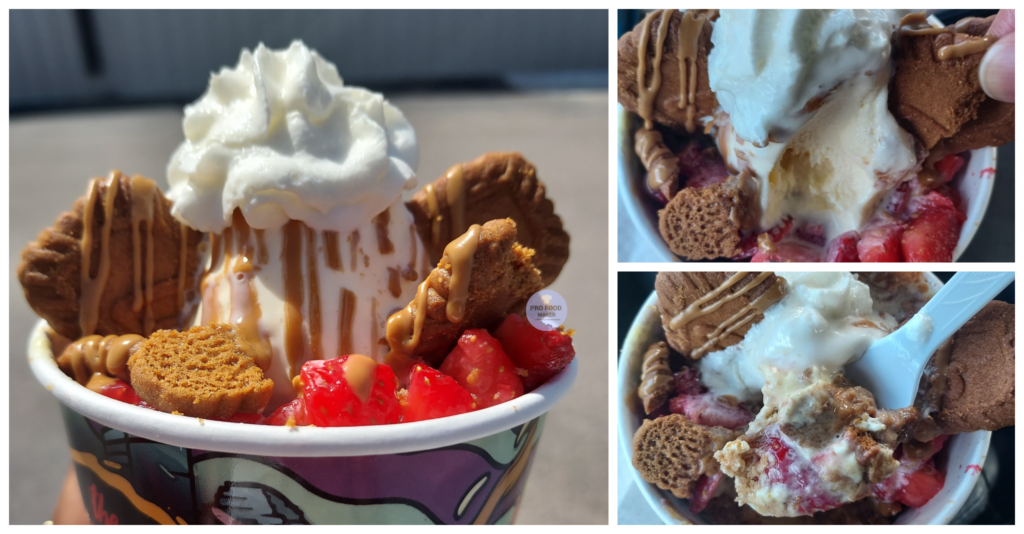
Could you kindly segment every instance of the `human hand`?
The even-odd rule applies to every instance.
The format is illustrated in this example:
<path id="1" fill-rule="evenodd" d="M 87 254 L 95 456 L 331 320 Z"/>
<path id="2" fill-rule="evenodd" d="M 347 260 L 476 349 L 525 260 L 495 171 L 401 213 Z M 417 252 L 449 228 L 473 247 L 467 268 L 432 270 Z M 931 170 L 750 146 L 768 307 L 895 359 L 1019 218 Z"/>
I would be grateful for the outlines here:
<path id="1" fill-rule="evenodd" d="M 999 11 L 987 34 L 995 37 L 999 40 L 991 46 L 985 54 L 979 68 L 979 75 L 981 86 L 985 93 L 992 98 L 1000 101 L 1013 103 L 1015 99 L 1014 92 L 1015 29 L 1014 9 L 1004 10 Z"/>
<path id="2" fill-rule="evenodd" d="M 81 493 L 74 467 L 70 467 L 62 487 L 53 516 L 52 523 L 56 525 L 87 525 L 91 524 Z"/>

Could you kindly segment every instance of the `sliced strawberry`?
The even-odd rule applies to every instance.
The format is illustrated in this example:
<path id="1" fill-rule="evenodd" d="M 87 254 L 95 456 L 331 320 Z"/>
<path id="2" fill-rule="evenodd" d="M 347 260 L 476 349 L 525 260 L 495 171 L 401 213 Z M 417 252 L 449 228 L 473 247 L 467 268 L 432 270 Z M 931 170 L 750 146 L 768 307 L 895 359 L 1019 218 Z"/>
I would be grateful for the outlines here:
<path id="1" fill-rule="evenodd" d="M 902 480 L 895 493 L 896 499 L 903 504 L 910 507 L 922 507 L 935 496 L 944 486 L 944 475 L 934 467 L 934 461 L 930 460 L 922 464 L 918 470 L 910 473 Z"/>
<path id="2" fill-rule="evenodd" d="M 681 395 L 670 400 L 669 407 L 672 413 L 682 414 L 695 423 L 706 426 L 719 426 L 729 429 L 734 430 L 744 426 L 754 419 L 754 414 L 741 406 L 731 406 L 719 401 L 710 392 L 699 395 Z"/>
<path id="3" fill-rule="evenodd" d="M 723 477 L 723 473 L 720 471 L 711 476 L 701 475 L 698 480 L 695 488 L 689 501 L 689 507 L 692 513 L 701 513 L 713 497 Z"/>
<path id="4" fill-rule="evenodd" d="M 903 233 L 903 226 L 897 223 L 875 225 L 865 229 L 857 246 L 858 256 L 861 262 L 901 262 L 901 244 L 900 239 Z"/>
<path id="5" fill-rule="evenodd" d="M 531 391 L 565 368 L 575 356 L 571 336 L 558 330 L 542 331 L 535 328 L 523 317 L 517 314 L 510 314 L 492 334 L 500 343 L 505 352 L 515 364 L 522 379 L 524 391 Z"/>
<path id="6" fill-rule="evenodd" d="M 796 230 L 795 235 L 798 239 L 820 247 L 825 246 L 826 240 L 823 225 L 818 224 L 816 225 L 806 225 Z"/>
<path id="7" fill-rule="evenodd" d="M 758 250 L 751 259 L 751 262 L 816 262 L 820 261 L 821 257 L 819 250 L 793 242 L 782 242 L 775 245 L 773 251 L 766 251 L 760 248 Z"/>
<path id="8" fill-rule="evenodd" d="M 505 402 L 522 395 L 525 389 L 516 371 L 516 366 L 503 350 L 501 344 L 484 329 L 471 329 L 465 331 L 458 341 L 456 348 L 446 357 L 440 368 L 440 372 L 453 378 L 473 396 L 478 408 L 484 408 Z"/>
<path id="9" fill-rule="evenodd" d="M 826 248 L 825 261 L 830 262 L 860 262 L 857 246 L 861 236 L 855 231 L 849 231 L 831 240 Z"/>
<path id="10" fill-rule="evenodd" d="M 417 363 L 412 368 L 402 419 L 403 423 L 419 421 L 450 416 L 468 412 L 477 408 L 471 394 L 459 385 L 456 380 L 425 365 Z"/>
<path id="11" fill-rule="evenodd" d="M 916 197 L 911 200 L 909 208 L 912 216 L 926 211 L 947 209 L 952 210 L 956 210 L 956 205 L 953 199 L 948 196 L 949 191 L 944 191 L 948 194 L 944 194 L 938 191 L 931 191 L 922 196 Z"/>
<path id="12" fill-rule="evenodd" d="M 759 251 L 757 240 L 759 235 L 755 234 L 751 234 L 743 238 L 738 248 L 742 251 L 731 259 L 735 260 L 739 260 L 751 258 Z"/>
<path id="13" fill-rule="evenodd" d="M 778 242 L 789 233 L 793 226 L 793 218 L 787 217 L 767 232 L 773 241 Z"/>
<path id="14" fill-rule="evenodd" d="M 282 426 L 288 424 L 290 419 L 295 426 L 304 426 L 308 425 L 305 416 L 305 406 L 302 397 L 298 397 L 292 401 L 279 407 L 268 417 L 264 420 L 263 425 Z"/>
<path id="15" fill-rule="evenodd" d="M 707 392 L 707 388 L 703 384 L 700 379 L 700 371 L 693 367 L 684 367 L 678 372 L 674 374 L 674 379 L 676 390 L 679 395 L 699 395 Z"/>
<path id="16" fill-rule="evenodd" d="M 724 182 L 728 178 L 729 174 L 724 161 L 718 151 L 713 148 L 705 148 L 694 141 L 689 143 L 683 151 L 677 154 L 679 161 L 680 175 L 685 177 L 685 186 L 697 188 L 713 185 Z"/>
<path id="17" fill-rule="evenodd" d="M 953 258 L 953 253 L 959 237 L 960 224 L 957 219 L 955 209 L 944 207 L 925 210 L 918 214 L 909 222 L 901 240 L 902 253 L 905 260 L 909 262 L 951 262 Z"/>
<path id="18" fill-rule="evenodd" d="M 956 173 L 960 170 L 964 163 L 964 159 L 958 155 L 948 154 L 933 165 L 936 172 L 936 177 L 943 183 L 947 183 L 952 180 Z"/>
<path id="19" fill-rule="evenodd" d="M 375 425 L 398 423 L 401 411 L 397 395 L 397 379 L 389 366 L 377 363 L 365 356 L 354 354 L 328 360 L 310 360 L 304 364 L 301 371 L 306 419 L 307 423 L 322 427 Z"/>
<path id="20" fill-rule="evenodd" d="M 119 379 L 115 379 L 113 383 L 101 387 L 99 391 L 100 394 L 113 399 L 130 404 L 150 409 L 154 409 L 140 398 L 129 384 Z"/>

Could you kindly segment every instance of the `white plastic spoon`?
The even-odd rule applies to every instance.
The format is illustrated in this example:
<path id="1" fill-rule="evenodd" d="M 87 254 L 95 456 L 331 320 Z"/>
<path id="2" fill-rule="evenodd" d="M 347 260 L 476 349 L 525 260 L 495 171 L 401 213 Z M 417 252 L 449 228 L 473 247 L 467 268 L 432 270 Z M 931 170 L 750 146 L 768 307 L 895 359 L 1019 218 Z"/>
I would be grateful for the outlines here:
<path id="1" fill-rule="evenodd" d="M 872 344 L 861 358 L 847 365 L 845 370 L 849 379 L 873 392 L 878 408 L 897 409 L 912 405 L 915 399 L 924 367 L 936 349 L 1014 280 L 1014 272 L 962 272 L 954 275 L 920 311 L 896 331 Z"/>

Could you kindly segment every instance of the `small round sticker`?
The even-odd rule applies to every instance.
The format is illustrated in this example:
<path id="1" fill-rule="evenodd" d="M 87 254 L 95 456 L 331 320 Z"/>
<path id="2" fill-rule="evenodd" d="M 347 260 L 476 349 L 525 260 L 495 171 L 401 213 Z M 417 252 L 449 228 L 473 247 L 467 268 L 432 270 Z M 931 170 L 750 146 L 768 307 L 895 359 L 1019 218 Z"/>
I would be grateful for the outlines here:
<path id="1" fill-rule="evenodd" d="M 546 331 L 554 330 L 564 323 L 567 315 L 567 307 L 564 298 L 559 294 L 550 290 L 543 290 L 532 295 L 527 303 L 526 316 L 531 325 L 539 330 Z"/>

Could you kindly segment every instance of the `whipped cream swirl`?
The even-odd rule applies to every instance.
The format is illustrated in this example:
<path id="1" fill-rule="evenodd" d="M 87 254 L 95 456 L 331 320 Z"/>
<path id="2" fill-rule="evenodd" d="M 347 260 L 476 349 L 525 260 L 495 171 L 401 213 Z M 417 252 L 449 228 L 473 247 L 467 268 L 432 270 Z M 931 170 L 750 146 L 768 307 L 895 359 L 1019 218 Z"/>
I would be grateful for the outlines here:
<path id="1" fill-rule="evenodd" d="M 248 224 L 257 229 L 278 228 L 290 219 L 302 221 L 312 228 L 345 231 L 367 221 L 397 201 L 404 189 L 415 188 L 419 151 L 414 130 L 402 113 L 381 95 L 362 88 L 345 86 L 334 64 L 296 40 L 285 50 L 273 51 L 261 44 L 253 52 L 243 49 L 237 66 L 212 74 L 207 92 L 185 109 L 183 128 L 186 139 L 173 155 L 167 169 L 173 215 L 195 229 L 216 233 L 231 225 L 232 211 L 240 207 Z"/>

